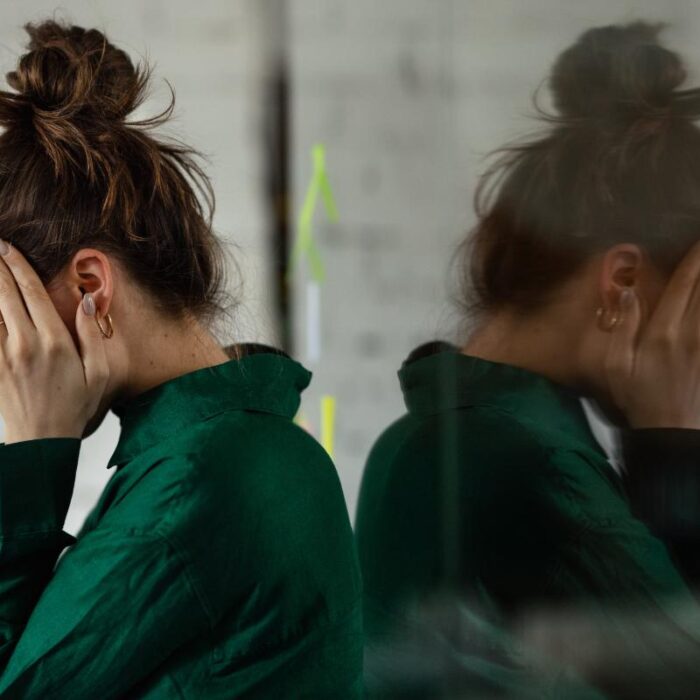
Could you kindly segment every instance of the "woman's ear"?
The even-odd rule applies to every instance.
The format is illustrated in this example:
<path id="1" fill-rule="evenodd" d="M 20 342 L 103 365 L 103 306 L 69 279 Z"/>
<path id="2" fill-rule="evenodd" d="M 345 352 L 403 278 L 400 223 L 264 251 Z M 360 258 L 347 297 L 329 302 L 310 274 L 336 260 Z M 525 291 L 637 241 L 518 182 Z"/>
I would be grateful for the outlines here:
<path id="1" fill-rule="evenodd" d="M 64 282 L 74 289 L 77 302 L 87 292 L 91 293 L 93 297 L 100 316 L 108 313 L 113 295 L 113 269 L 109 259 L 102 251 L 90 248 L 83 248 L 75 253 L 66 271 Z"/>
<path id="2" fill-rule="evenodd" d="M 641 280 L 645 258 L 641 248 L 634 244 L 616 244 L 608 249 L 603 256 L 600 274 L 600 299 L 602 308 L 619 308 L 621 291 L 626 287 L 639 288 Z"/>

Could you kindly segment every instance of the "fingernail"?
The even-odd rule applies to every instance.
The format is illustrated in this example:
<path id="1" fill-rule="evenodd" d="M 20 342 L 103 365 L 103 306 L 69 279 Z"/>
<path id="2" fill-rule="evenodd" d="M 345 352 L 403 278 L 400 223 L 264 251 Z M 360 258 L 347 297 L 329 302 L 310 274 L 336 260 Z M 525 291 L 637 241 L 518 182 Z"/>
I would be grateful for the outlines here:
<path id="1" fill-rule="evenodd" d="M 96 312 L 96 307 L 94 299 L 91 293 L 86 293 L 83 297 L 82 301 L 83 309 L 86 315 L 90 316 L 94 316 Z"/>
<path id="2" fill-rule="evenodd" d="M 622 307 L 628 307 L 631 305 L 634 298 L 634 290 L 630 287 L 625 287 L 622 291 L 620 297 L 620 303 Z"/>
<path id="3" fill-rule="evenodd" d="M 0 240 L 0 255 L 4 256 L 8 254 L 10 250 L 10 248 L 9 244 L 5 241 L 1 239 Z"/>

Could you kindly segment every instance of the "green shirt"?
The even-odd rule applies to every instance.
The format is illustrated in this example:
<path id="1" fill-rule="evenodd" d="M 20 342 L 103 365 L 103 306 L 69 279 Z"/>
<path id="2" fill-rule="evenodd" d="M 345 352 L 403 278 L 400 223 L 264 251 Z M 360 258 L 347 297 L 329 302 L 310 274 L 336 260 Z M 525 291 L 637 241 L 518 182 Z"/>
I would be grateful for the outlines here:
<path id="1" fill-rule="evenodd" d="M 363 475 L 355 528 L 364 585 L 365 630 L 370 640 L 380 639 L 402 624 L 400 617 L 421 601 L 441 591 L 458 591 L 475 609 L 504 624 L 538 606 L 579 603 L 606 611 L 608 606 L 629 606 L 642 612 L 666 610 L 671 628 L 685 623 L 674 617 L 673 604 L 694 605 L 686 585 L 664 546 L 631 512 L 623 483 L 592 433 L 577 394 L 531 371 L 462 354 L 446 344 L 437 348 L 422 347 L 402 365 L 399 375 L 408 412 L 381 434 L 371 452 Z M 691 631 L 700 658 L 698 626 Z"/>
<path id="2" fill-rule="evenodd" d="M 117 468 L 76 539 L 61 531 L 73 488 L 80 440 L 68 438 L 40 439 L 0 446 L 0 698 L 217 698 L 356 697 L 360 694 L 362 641 L 359 574 L 348 516 L 336 471 L 323 449 L 292 421 L 311 373 L 281 354 L 262 352 L 179 376 L 114 407 L 123 428 L 109 465 Z"/>

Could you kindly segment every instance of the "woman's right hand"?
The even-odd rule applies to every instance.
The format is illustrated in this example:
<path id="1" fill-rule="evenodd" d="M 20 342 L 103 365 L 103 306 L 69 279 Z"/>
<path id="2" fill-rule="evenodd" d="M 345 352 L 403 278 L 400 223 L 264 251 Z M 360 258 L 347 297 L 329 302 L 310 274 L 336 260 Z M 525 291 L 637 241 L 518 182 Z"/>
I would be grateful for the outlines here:
<path id="1" fill-rule="evenodd" d="M 650 318 L 643 326 L 640 301 L 633 288 L 626 288 L 621 296 L 622 321 L 612 329 L 605 369 L 608 385 L 615 405 L 624 414 L 631 428 L 687 428 L 700 429 L 700 242 L 693 246 L 675 270 Z"/>

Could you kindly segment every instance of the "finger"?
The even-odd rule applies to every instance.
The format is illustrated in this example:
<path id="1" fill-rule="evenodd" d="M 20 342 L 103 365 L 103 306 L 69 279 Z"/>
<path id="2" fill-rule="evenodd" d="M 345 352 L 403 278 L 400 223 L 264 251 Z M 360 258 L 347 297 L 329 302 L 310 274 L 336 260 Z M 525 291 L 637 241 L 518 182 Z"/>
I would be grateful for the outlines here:
<path id="1" fill-rule="evenodd" d="M 45 286 L 35 271 L 20 251 L 10 244 L 4 241 L 0 241 L 0 251 L 2 259 L 13 278 L 25 307 L 35 327 L 48 330 L 66 330 Z M 4 249 L 3 242 L 7 247 L 6 252 L 1 253 Z"/>
<path id="2" fill-rule="evenodd" d="M 5 327 L 8 334 L 13 336 L 28 335 L 36 330 L 31 318 L 29 315 L 14 277 L 3 256 L 0 254 L 0 315 L 5 322 Z"/>
<path id="3" fill-rule="evenodd" d="M 690 335 L 697 337 L 700 326 L 700 273 L 684 310 L 682 328 L 687 331 Z"/>
<path id="4" fill-rule="evenodd" d="M 94 300 L 88 292 L 79 305 L 76 312 L 76 329 L 79 342 L 79 348 L 87 386 L 94 389 L 98 389 L 105 384 L 108 373 L 106 350 L 103 337 L 95 321 L 95 311 Z"/>
<path id="5" fill-rule="evenodd" d="M 611 380 L 621 377 L 628 377 L 632 375 L 634 368 L 636 351 L 641 321 L 641 310 L 639 300 L 633 288 L 628 287 L 623 290 L 620 298 L 621 314 L 621 319 L 613 328 L 610 335 L 606 367 Z"/>
<path id="6" fill-rule="evenodd" d="M 700 241 L 694 244 L 675 269 L 658 303 L 650 320 L 650 328 L 667 327 L 678 327 L 690 303 L 700 277 Z"/>

